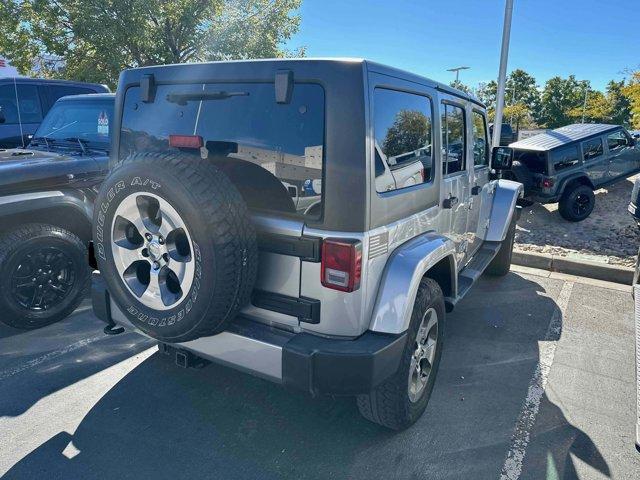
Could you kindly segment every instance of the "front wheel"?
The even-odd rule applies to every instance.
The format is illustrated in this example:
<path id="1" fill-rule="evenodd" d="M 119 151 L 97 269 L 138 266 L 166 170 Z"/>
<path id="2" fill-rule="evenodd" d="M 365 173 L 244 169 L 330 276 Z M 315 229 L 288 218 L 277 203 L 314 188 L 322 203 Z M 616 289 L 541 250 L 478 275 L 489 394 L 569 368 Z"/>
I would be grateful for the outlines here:
<path id="1" fill-rule="evenodd" d="M 394 430 L 401 430 L 407 428 L 417 421 L 425 410 L 434 386 L 442 352 L 445 321 L 445 310 L 443 293 L 437 282 L 425 277 L 420 284 L 415 301 L 406 344 L 398 371 L 390 378 L 370 393 L 358 396 L 357 402 L 360 413 L 368 420 Z"/>
<path id="2" fill-rule="evenodd" d="M 516 228 L 516 220 L 514 217 L 511 222 L 505 238 L 503 241 L 497 254 L 487 267 L 485 271 L 487 275 L 499 277 L 507 274 L 510 270 L 514 245 Z"/>
<path id="3" fill-rule="evenodd" d="M 595 196 L 593 191 L 589 186 L 578 184 L 577 185 L 569 186 L 562 196 L 559 203 L 559 213 L 564 219 L 573 222 L 577 222 L 586 219 L 591 213 L 595 205 Z"/>
<path id="4" fill-rule="evenodd" d="M 63 319 L 73 311 L 87 294 L 90 280 L 86 248 L 80 239 L 71 232 L 55 226 L 43 224 L 28 224 L 17 227 L 0 238 L 0 310 L 2 314 L 0 321 L 14 328 L 27 329 L 39 328 L 56 322 Z"/>

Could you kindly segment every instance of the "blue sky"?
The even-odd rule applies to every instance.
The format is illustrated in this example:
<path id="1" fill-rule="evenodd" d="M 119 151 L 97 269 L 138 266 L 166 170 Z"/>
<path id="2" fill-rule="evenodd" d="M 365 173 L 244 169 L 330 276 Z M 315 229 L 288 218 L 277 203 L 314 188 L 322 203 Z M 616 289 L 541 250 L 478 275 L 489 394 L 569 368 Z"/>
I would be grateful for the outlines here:
<path id="1" fill-rule="evenodd" d="M 448 83 L 453 79 L 453 74 L 445 69 L 462 65 L 471 66 L 470 70 L 461 72 L 460 80 L 474 87 L 481 81 L 488 81 L 497 77 L 505 0 L 304 0 L 300 12 L 302 19 L 300 31 L 287 43 L 290 48 L 306 45 L 308 56 L 340 56 L 363 57 L 402 68 Z M 515 0 L 508 70 L 521 68 L 534 75 L 541 86 L 551 76 L 575 74 L 579 80 L 588 79 L 594 88 L 603 89 L 609 80 L 624 78 L 623 69 L 640 69 L 640 0 Z"/>

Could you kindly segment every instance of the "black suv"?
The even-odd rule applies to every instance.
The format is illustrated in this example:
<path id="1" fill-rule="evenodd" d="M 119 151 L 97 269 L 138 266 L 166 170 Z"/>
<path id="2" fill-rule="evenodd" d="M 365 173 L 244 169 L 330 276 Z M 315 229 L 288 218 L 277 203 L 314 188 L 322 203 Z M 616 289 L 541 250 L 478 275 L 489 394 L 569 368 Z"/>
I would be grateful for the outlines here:
<path id="1" fill-rule="evenodd" d="M 71 95 L 101 93 L 108 93 L 109 89 L 103 85 L 60 80 L 36 79 L 16 77 L 18 78 L 0 78 L 0 148 L 6 148 L 25 147 L 49 110 L 60 97 Z"/>
<path id="2" fill-rule="evenodd" d="M 86 266 L 87 246 L 89 242 L 93 203 L 98 185 L 106 174 L 110 140 L 110 127 L 113 115 L 114 97 L 111 93 L 63 97 L 52 107 L 33 137 L 27 149 L 0 149 L 0 312 L 0 321 L 16 328 L 37 328 L 60 320 L 73 311 L 85 295 L 88 286 L 89 272 Z"/>

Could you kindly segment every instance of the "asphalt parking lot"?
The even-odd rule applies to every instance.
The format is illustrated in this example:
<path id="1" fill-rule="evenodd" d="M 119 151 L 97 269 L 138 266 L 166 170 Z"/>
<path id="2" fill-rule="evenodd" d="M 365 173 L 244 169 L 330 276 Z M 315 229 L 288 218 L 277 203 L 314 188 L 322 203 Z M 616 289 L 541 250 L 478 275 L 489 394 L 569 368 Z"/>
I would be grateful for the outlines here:
<path id="1" fill-rule="evenodd" d="M 7 479 L 62 478 L 213 478 L 254 479 L 291 478 L 540 479 L 597 478 L 636 479 L 640 477 L 640 455 L 634 450 L 634 371 L 632 302 L 628 287 L 521 269 L 501 279 L 483 279 L 449 317 L 443 359 L 433 395 L 424 417 L 410 429 L 396 435 L 363 420 L 350 398 L 313 398 L 214 364 L 202 370 L 181 370 L 158 352 L 152 342 L 131 332 L 108 338 L 86 304 L 63 323 L 27 333 L 0 327 L 0 475 Z"/>

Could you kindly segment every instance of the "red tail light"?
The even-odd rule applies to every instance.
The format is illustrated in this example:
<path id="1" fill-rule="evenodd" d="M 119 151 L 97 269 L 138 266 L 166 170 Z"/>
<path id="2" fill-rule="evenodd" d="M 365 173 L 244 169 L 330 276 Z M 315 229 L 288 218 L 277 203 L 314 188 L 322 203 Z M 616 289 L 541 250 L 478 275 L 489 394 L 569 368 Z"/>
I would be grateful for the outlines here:
<path id="1" fill-rule="evenodd" d="M 554 180 L 551 178 L 543 178 L 541 184 L 543 188 L 549 188 L 553 187 L 554 183 Z"/>
<path id="2" fill-rule="evenodd" d="M 203 146 L 203 140 L 201 136 L 197 135 L 169 135 L 169 146 L 176 148 L 187 148 L 198 149 Z"/>
<path id="3" fill-rule="evenodd" d="M 362 262 L 362 243 L 356 240 L 334 239 L 327 239 L 322 242 L 321 263 L 321 283 L 325 287 L 346 292 L 351 292 L 357 290 L 360 286 Z"/>

